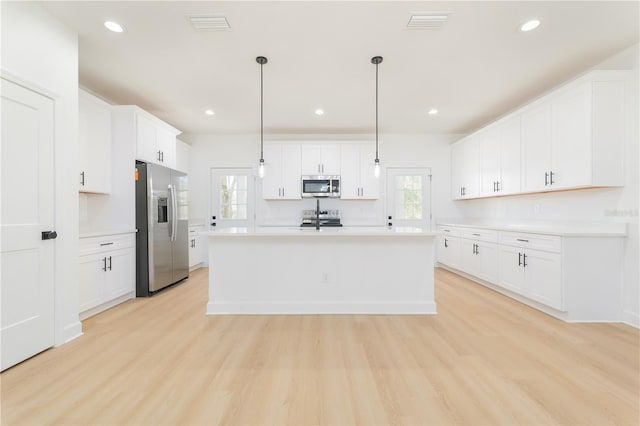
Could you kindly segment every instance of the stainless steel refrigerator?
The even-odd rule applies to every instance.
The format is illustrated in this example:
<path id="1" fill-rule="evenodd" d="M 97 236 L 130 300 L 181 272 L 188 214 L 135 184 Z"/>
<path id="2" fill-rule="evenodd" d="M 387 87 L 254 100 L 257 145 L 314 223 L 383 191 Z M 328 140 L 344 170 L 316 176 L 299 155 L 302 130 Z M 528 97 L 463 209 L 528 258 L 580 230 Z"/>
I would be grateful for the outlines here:
<path id="1" fill-rule="evenodd" d="M 136 242 L 137 275 L 136 280 L 136 296 L 141 297 L 149 296 L 162 289 L 188 277 L 189 270 L 188 237 L 188 209 L 187 174 L 158 165 L 140 162 L 136 162 L 137 175 L 136 180 L 136 225 L 137 229 Z"/>

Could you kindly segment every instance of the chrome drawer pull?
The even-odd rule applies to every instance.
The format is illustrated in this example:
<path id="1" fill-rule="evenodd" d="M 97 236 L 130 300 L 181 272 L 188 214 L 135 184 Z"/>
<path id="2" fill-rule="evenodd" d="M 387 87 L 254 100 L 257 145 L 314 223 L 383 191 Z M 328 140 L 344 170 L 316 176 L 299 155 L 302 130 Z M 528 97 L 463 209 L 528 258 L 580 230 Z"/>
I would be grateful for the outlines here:
<path id="1" fill-rule="evenodd" d="M 524 242 L 529 242 L 529 240 L 525 239 L 517 239 L 517 241 Z"/>

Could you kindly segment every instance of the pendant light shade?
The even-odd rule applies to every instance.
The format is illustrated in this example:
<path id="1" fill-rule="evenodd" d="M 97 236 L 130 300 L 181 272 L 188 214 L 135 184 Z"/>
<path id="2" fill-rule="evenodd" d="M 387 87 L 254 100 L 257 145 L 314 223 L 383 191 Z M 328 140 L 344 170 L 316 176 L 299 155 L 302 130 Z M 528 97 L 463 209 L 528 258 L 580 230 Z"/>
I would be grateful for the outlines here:
<path id="1" fill-rule="evenodd" d="M 264 142 L 263 135 L 264 131 L 263 120 L 263 65 L 268 62 L 267 58 L 262 56 L 257 56 L 256 61 L 260 66 L 260 126 L 261 130 L 260 151 L 260 157 L 258 171 L 259 178 L 263 178 L 265 173 L 264 156 Z"/>
<path id="2" fill-rule="evenodd" d="M 375 56 L 370 60 L 376 67 L 375 97 L 375 137 L 376 149 L 374 167 L 374 174 L 377 179 L 380 175 L 380 163 L 379 156 L 378 123 L 378 66 L 384 59 L 380 56 Z"/>

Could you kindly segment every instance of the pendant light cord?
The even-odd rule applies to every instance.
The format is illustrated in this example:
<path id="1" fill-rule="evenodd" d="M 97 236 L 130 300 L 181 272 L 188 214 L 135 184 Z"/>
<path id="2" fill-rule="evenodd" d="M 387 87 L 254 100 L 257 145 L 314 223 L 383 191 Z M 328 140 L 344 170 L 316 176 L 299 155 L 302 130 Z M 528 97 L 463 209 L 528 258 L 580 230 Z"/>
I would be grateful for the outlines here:
<path id="1" fill-rule="evenodd" d="M 261 104 L 261 152 L 260 161 L 262 162 L 264 161 L 263 148 L 263 65 L 261 62 L 260 75 L 260 82 L 261 90 L 260 94 Z"/>
<path id="2" fill-rule="evenodd" d="M 376 162 L 380 161 L 379 160 L 378 151 L 378 63 L 376 63 L 376 90 L 375 94 L 376 112 Z"/>

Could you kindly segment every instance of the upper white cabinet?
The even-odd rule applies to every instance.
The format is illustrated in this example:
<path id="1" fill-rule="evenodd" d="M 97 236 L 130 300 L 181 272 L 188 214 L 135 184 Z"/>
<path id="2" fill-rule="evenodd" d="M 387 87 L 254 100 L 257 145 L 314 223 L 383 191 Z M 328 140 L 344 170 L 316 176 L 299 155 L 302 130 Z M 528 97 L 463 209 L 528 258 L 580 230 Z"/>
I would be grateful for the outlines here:
<path id="1" fill-rule="evenodd" d="M 521 131 L 520 116 L 515 116 L 504 120 L 488 128 L 478 135 L 480 166 L 480 196 L 488 196 L 514 194 L 520 192 L 521 188 L 520 182 L 521 176 L 520 158 L 521 154 L 520 149 L 521 145 L 520 141 Z"/>
<path id="2" fill-rule="evenodd" d="M 345 144 L 341 146 L 341 165 L 340 169 L 341 183 L 341 199 L 378 199 L 380 190 L 380 178 L 376 177 L 374 173 L 375 159 L 375 145 L 371 144 Z"/>
<path id="3" fill-rule="evenodd" d="M 629 74 L 625 71 L 601 71 L 588 73 L 470 136 L 452 146 L 452 195 L 455 199 L 582 188 L 624 185 L 624 152 L 626 120 L 628 115 L 625 109 L 625 87 Z M 476 194 L 473 190 L 474 179 L 471 174 L 475 175 L 480 187 Z M 479 170 L 473 163 L 474 154 L 480 158 Z M 477 149 L 466 146 L 477 145 Z"/>
<path id="4" fill-rule="evenodd" d="M 79 192 L 102 193 L 111 193 L 111 112 L 112 106 L 82 90 L 79 90 L 79 131 L 78 135 L 79 188 Z"/>
<path id="5" fill-rule="evenodd" d="M 264 199 L 295 200 L 301 199 L 301 148 L 299 144 L 264 144 L 265 174 L 262 180 L 262 194 Z"/>
<path id="6" fill-rule="evenodd" d="M 172 168 L 176 168 L 176 136 L 181 132 L 136 106 L 117 106 L 113 108 L 114 125 L 113 125 L 114 133 L 118 132 L 118 137 L 122 137 L 130 139 L 136 145 L 136 159 L 145 162 L 158 164 L 167 167 Z"/>
<path id="7" fill-rule="evenodd" d="M 301 169 L 302 175 L 338 175 L 340 172 L 340 146 L 337 144 L 313 144 L 311 145 L 301 144 Z"/>
<path id="8" fill-rule="evenodd" d="M 452 199 L 458 199 L 473 198 L 478 196 L 479 166 L 479 150 L 478 135 L 472 135 L 452 145 Z"/>

